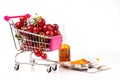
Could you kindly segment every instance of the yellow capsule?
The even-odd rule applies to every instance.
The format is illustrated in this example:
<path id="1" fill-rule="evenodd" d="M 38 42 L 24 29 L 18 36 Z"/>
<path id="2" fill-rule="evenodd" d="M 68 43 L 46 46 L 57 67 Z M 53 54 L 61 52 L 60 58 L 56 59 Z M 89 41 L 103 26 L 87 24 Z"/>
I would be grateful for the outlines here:
<path id="1" fill-rule="evenodd" d="M 101 59 L 97 58 L 95 59 L 98 61 Z"/>

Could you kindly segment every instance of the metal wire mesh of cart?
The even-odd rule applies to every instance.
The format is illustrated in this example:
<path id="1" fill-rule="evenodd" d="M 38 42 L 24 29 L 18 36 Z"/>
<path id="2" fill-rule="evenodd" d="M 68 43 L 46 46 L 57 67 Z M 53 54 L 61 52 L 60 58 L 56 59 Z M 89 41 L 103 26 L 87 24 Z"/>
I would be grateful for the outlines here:
<path id="1" fill-rule="evenodd" d="M 18 42 L 20 46 L 21 49 L 27 51 L 32 51 L 36 49 L 40 50 L 41 51 L 46 51 L 44 52 L 50 51 L 50 37 L 47 37 L 43 35 L 38 35 L 24 31 L 20 30 L 18 30 L 18 34 L 15 35 L 18 40 Z"/>

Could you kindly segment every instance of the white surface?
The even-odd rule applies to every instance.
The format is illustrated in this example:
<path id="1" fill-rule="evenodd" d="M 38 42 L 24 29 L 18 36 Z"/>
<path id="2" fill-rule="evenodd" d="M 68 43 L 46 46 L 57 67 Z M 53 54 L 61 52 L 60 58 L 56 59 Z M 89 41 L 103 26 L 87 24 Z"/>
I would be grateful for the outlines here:
<path id="1" fill-rule="evenodd" d="M 120 80 L 119 74 L 120 72 L 119 68 L 120 66 L 120 58 L 119 60 L 120 54 L 120 1 L 118 0 L 28 0 L 4 0 L 0 2 L 0 23 L 1 27 L 0 32 L 0 64 L 1 62 L 0 71 L 1 76 L 0 78 L 6 80 L 24 80 L 22 79 L 36 80 L 40 79 L 47 80 L 69 80 L 67 79 L 74 80 L 72 79 L 79 80 L 116 80 L 114 79 Z M 14 71 L 13 66 L 14 68 L 14 56 L 16 53 L 16 51 L 14 47 L 11 35 L 8 23 L 3 20 L 4 15 L 16 15 L 29 13 L 32 14 L 36 13 L 36 12 L 43 16 L 47 21 L 49 23 L 57 23 L 61 25 L 60 29 L 64 29 L 62 27 L 64 26 L 65 31 L 66 41 L 71 47 L 71 59 L 73 60 L 78 59 L 81 57 L 99 57 L 104 63 L 112 68 L 111 70 L 101 72 L 94 74 L 89 74 L 70 70 L 62 69 L 61 68 L 55 72 L 50 73 L 50 74 L 46 73 L 46 68 L 44 67 L 39 66 L 35 66 L 35 71 L 31 71 L 31 66 L 27 65 L 22 65 L 20 66 L 20 70 L 18 72 Z M 58 54 L 56 50 L 55 55 L 53 51 L 53 53 L 49 54 L 49 57 L 53 59 L 58 59 Z M 26 56 L 22 56 L 22 59 L 26 59 Z"/>

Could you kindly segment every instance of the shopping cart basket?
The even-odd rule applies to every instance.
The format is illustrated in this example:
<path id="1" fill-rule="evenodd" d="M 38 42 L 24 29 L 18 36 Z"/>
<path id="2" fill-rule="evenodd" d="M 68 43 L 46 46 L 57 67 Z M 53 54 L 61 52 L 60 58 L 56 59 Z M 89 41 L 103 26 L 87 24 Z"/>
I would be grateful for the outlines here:
<path id="1" fill-rule="evenodd" d="M 20 52 L 16 54 L 15 57 L 15 65 L 14 69 L 17 70 L 19 69 L 20 64 L 26 64 L 34 66 L 35 65 L 42 65 L 47 66 L 47 72 L 51 72 L 51 70 L 55 70 L 53 71 L 57 70 L 57 67 L 58 61 L 54 61 L 49 59 L 36 59 L 32 57 L 33 54 L 35 49 L 39 50 L 43 52 L 50 52 L 55 50 L 59 50 L 61 46 L 62 42 L 62 36 L 60 35 L 55 36 L 51 37 L 50 37 L 43 35 L 37 34 L 22 30 L 16 28 L 15 25 L 15 21 L 12 20 L 15 19 L 16 19 L 22 16 L 24 16 L 28 18 L 32 17 L 31 16 L 30 14 L 25 14 L 27 15 L 13 16 L 4 16 L 4 19 L 9 23 L 10 27 L 10 28 L 12 35 L 16 50 Z M 26 51 L 31 53 L 30 56 L 30 61 L 29 63 L 19 62 L 17 60 L 17 56 L 21 54 L 21 53 L 25 53 Z M 36 61 L 38 60 L 42 60 L 48 62 L 53 62 L 48 64 L 43 64 L 43 63 L 41 64 L 37 62 Z"/>

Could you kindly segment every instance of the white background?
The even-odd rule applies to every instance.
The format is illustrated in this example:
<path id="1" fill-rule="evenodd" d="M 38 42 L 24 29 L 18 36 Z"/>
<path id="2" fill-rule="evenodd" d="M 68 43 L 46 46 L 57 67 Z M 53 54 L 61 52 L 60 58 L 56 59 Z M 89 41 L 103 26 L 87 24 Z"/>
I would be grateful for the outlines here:
<path id="1" fill-rule="evenodd" d="M 4 0 L 0 2 L 0 55 L 0 78 L 6 80 L 21 80 L 25 79 L 34 80 L 42 79 L 47 80 L 64 80 L 68 79 L 73 80 L 73 79 L 80 80 L 114 80 L 115 78 L 119 78 L 120 80 L 119 76 L 120 70 L 119 71 L 120 63 L 120 58 L 119 60 L 120 54 L 120 1 L 118 0 Z M 57 23 L 59 24 L 62 31 L 61 31 L 65 37 L 64 38 L 66 43 L 68 43 L 71 47 L 71 60 L 79 59 L 81 57 L 97 57 L 101 59 L 101 61 L 112 68 L 111 70 L 106 71 L 94 74 L 89 74 L 63 69 L 61 68 L 55 72 L 50 73 L 50 74 L 46 73 L 45 68 L 40 66 L 35 66 L 35 72 L 31 71 L 31 66 L 27 65 L 22 65 L 20 66 L 20 70 L 18 72 L 14 71 L 13 66 L 14 68 L 14 57 L 16 53 L 16 51 L 13 42 L 8 23 L 4 21 L 3 17 L 6 15 L 14 15 L 25 14 L 28 13 L 32 14 L 37 13 L 42 16 L 46 19 L 47 23 Z M 50 58 L 58 60 L 58 51 L 55 51 L 55 52 L 48 54 Z M 28 58 L 23 55 L 20 59 L 24 59 Z"/>

